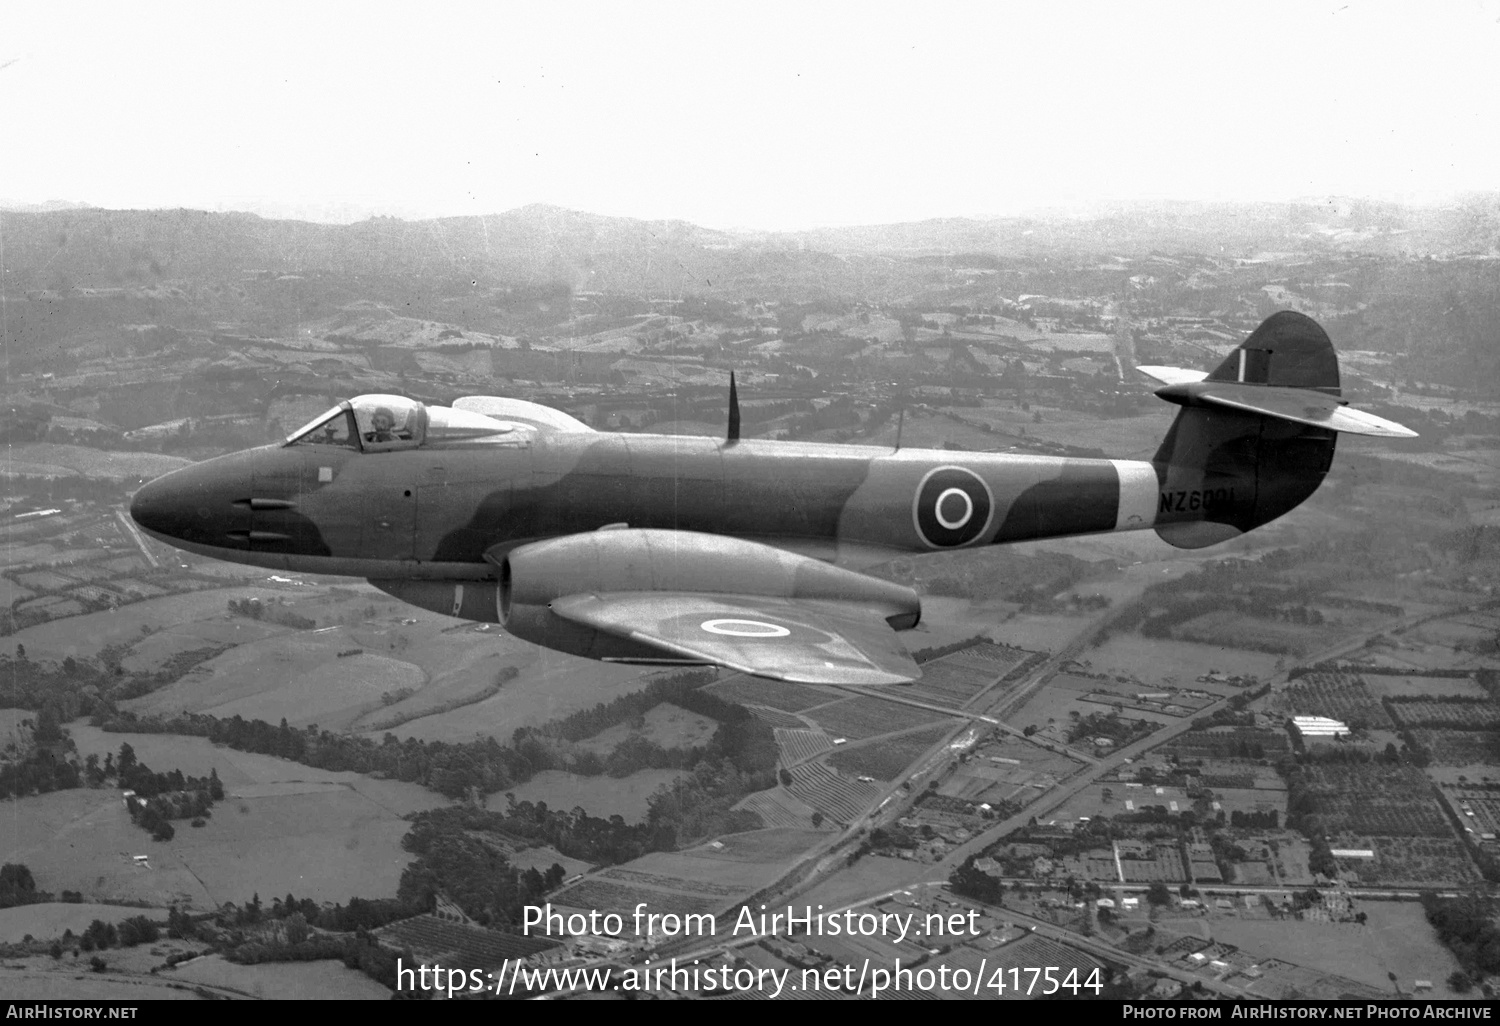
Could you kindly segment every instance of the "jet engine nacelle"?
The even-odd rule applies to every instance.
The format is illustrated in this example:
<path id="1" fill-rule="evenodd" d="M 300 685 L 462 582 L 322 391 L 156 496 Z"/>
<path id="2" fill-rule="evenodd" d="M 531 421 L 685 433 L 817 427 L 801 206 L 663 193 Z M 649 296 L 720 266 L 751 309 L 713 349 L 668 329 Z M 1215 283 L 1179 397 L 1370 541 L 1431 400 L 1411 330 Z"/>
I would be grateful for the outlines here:
<path id="1" fill-rule="evenodd" d="M 564 619 L 548 609 L 550 603 L 566 596 L 646 593 L 731 595 L 787 600 L 827 607 L 830 612 L 853 607 L 877 612 L 898 630 L 915 626 L 920 617 L 920 600 L 912 589 L 761 544 L 728 537 L 681 531 L 617 528 L 541 541 L 514 548 L 499 559 L 498 620 L 514 635 L 552 649 L 597 658 L 644 662 L 678 661 L 640 643 L 602 633 Z"/>
<path id="2" fill-rule="evenodd" d="M 765 545 L 730 537 L 683 531 L 615 528 L 532 543 L 510 550 L 500 561 L 500 618 L 506 624 L 518 607 L 540 607 L 568 595 L 649 592 L 721 594 L 849 605 L 880 612 L 897 630 L 914 626 L 920 617 L 920 601 L 913 589 Z"/>

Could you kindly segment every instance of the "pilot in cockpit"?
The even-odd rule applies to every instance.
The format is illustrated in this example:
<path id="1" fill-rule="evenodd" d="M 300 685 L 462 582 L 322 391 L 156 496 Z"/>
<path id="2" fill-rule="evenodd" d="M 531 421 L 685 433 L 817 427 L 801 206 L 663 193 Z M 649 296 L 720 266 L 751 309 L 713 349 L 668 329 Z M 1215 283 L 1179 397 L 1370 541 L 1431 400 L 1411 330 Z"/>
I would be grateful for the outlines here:
<path id="1" fill-rule="evenodd" d="M 384 443 L 394 441 L 395 418 L 393 413 L 385 407 L 381 407 L 372 412 L 371 419 L 372 430 L 365 434 L 365 442 Z"/>

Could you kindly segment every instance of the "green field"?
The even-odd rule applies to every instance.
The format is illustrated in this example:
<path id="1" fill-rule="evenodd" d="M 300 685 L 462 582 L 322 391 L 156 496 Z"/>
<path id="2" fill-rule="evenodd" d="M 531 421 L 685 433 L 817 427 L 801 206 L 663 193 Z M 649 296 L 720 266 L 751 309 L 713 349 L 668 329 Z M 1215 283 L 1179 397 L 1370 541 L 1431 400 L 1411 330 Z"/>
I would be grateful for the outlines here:
<path id="1" fill-rule="evenodd" d="M 229 600 L 258 598 L 263 602 L 287 595 L 284 590 L 264 587 L 234 587 L 151 599 L 101 612 L 52 621 L 18 631 L 7 639 L 7 645 L 24 644 L 30 659 L 60 661 L 69 656 L 79 659 L 94 658 L 107 645 L 132 643 L 141 640 L 143 627 L 153 630 L 178 627 L 191 622 L 223 617 Z"/>
<path id="2" fill-rule="evenodd" d="M 34 443 L 10 446 L 8 463 L 13 462 L 49 467 L 54 474 L 61 472 L 96 478 L 122 479 L 153 478 L 191 464 L 191 459 L 157 453 L 107 451 L 75 445 L 55 443 Z M 31 473 L 24 469 L 15 469 L 15 473 Z"/>
<path id="3" fill-rule="evenodd" d="M 300 963 L 273 963 L 245 966 L 228 962 L 218 955 L 211 955 L 160 974 L 166 978 L 234 990 L 255 998 L 281 1000 L 389 1000 L 392 993 L 381 984 L 335 960 Z"/>
<path id="4" fill-rule="evenodd" d="M 303 633 L 268 638 L 244 644 L 202 664 L 176 683 L 122 705 L 140 714 L 186 711 L 207 713 L 222 717 L 240 716 L 276 723 L 283 718 L 297 728 L 313 722 L 326 729 L 342 730 L 364 712 L 381 706 L 381 695 L 403 687 L 420 688 L 426 682 L 422 670 L 410 664 L 380 655 L 361 654 L 339 659 L 341 641 L 330 633 Z"/>
<path id="5" fill-rule="evenodd" d="M 1249 675 L 1264 679 L 1275 672 L 1277 657 L 1271 654 L 1186 641 L 1147 638 L 1134 633 L 1112 635 L 1103 645 L 1086 651 L 1080 658 L 1086 661 L 1089 672 L 1129 676 L 1145 682 L 1159 682 L 1170 678 L 1180 686 L 1226 694 L 1236 693 L 1239 689 L 1223 686 L 1195 683 L 1195 679 L 1212 671 L 1233 675 Z"/>
<path id="6" fill-rule="evenodd" d="M 201 829 L 179 821 L 173 841 L 159 844 L 131 822 L 115 789 L 76 789 L 7 802 L 0 837 L 0 861 L 22 862 L 30 866 L 40 888 L 51 891 L 80 890 L 89 900 L 140 901 L 159 906 L 175 903 L 202 910 L 227 900 L 241 902 L 254 893 L 283 895 L 289 891 L 321 901 L 347 901 L 349 897 L 393 896 L 402 869 L 411 860 L 398 844 L 408 828 L 403 815 L 444 803 L 441 797 L 414 784 L 372 779 L 355 773 L 319 770 L 284 760 L 216 747 L 204 739 L 166 735 L 108 734 L 79 722 L 69 725 L 81 756 L 117 752 L 122 743 L 130 742 L 140 760 L 157 772 L 177 768 L 197 777 L 216 769 L 228 793 Z M 151 855 L 148 870 L 133 864 L 133 854 Z"/>
<path id="7" fill-rule="evenodd" d="M 1262 956 L 1273 956 L 1308 968 L 1341 975 L 1393 994 L 1387 974 L 1394 972 L 1405 994 L 1410 995 L 1415 978 L 1433 981 L 1435 998 L 1457 997 L 1446 988 L 1447 977 L 1460 966 L 1450 953 L 1439 943 L 1419 903 L 1365 901 L 1357 907 L 1369 917 L 1366 925 L 1217 918 L 1212 922 L 1213 940 L 1236 945 Z"/>
<path id="8" fill-rule="evenodd" d="M 400 738 L 412 737 L 429 741 L 468 741 L 479 735 L 509 741 L 517 727 L 538 725 L 642 689 L 652 674 L 625 665 L 603 663 L 532 647 L 534 658 L 515 680 L 506 683 L 496 695 L 456 710 L 413 720 L 391 729 Z"/>

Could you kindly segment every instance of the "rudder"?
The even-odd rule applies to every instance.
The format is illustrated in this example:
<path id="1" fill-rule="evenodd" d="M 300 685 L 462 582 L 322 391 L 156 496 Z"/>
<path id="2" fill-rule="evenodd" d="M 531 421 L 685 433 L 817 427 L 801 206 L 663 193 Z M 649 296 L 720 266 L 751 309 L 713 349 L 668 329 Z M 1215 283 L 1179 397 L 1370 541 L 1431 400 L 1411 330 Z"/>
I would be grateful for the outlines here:
<path id="1" fill-rule="evenodd" d="M 1195 389 L 1167 389 L 1158 394 L 1183 406 L 1152 462 L 1160 485 L 1155 529 L 1162 539 L 1179 548 L 1199 548 L 1221 542 L 1272 521 L 1297 506 L 1315 491 L 1331 466 L 1337 431 L 1246 410 L 1195 400 Z M 1269 317 L 1203 381 L 1207 383 L 1233 383 L 1313 390 L 1330 396 L 1339 396 L 1338 360 L 1328 336 L 1313 319 L 1284 310 Z"/>

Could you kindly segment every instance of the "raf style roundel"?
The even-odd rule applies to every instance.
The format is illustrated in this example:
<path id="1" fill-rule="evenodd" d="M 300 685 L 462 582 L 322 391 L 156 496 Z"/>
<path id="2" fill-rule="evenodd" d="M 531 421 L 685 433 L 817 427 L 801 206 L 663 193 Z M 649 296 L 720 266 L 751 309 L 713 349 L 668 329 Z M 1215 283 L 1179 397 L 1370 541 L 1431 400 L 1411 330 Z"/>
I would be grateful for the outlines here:
<path id="1" fill-rule="evenodd" d="M 993 509 L 992 495 L 986 483 L 974 472 L 961 467 L 948 466 L 935 469 L 924 476 L 917 489 L 913 507 L 914 522 L 919 536 L 929 545 L 939 548 L 959 546 L 977 539 L 989 525 Z"/>

